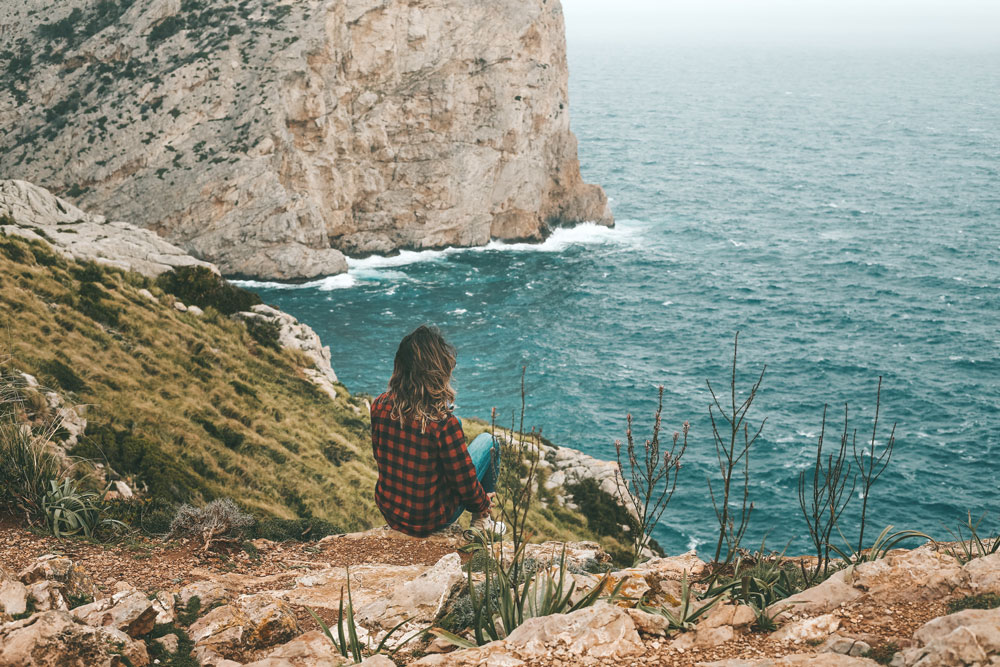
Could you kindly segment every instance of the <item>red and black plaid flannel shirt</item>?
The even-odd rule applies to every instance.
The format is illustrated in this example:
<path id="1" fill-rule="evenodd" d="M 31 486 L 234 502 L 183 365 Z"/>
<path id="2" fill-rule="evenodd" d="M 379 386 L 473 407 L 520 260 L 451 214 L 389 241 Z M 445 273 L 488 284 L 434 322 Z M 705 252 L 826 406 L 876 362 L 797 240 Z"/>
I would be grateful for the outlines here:
<path id="1" fill-rule="evenodd" d="M 376 504 L 391 528 L 413 536 L 423 537 L 445 526 L 461 505 L 475 512 L 486 512 L 490 507 L 489 499 L 477 478 L 476 470 L 468 453 L 460 421 L 450 413 L 444 421 L 428 422 L 424 433 L 418 420 L 411 420 L 401 425 L 398 419 L 392 419 L 392 399 L 387 391 L 371 403 L 371 419 L 373 451 L 379 474 L 375 490 Z"/>

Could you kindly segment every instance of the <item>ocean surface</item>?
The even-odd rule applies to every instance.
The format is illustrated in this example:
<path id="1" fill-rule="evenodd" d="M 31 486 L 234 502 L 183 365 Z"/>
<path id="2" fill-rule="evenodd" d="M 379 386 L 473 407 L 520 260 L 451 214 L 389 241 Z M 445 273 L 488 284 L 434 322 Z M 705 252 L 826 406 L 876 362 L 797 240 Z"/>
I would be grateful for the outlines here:
<path id="1" fill-rule="evenodd" d="M 655 536 L 671 553 L 695 547 L 707 553 L 718 531 L 704 480 L 716 473 L 706 380 L 726 394 L 734 333 L 740 332 L 738 391 L 746 390 L 766 363 L 767 370 L 750 419 L 768 418 L 750 462 L 752 517 L 745 544 L 805 553 L 809 544 L 796 493 L 797 476 L 813 462 L 824 404 L 829 404 L 828 446 L 838 442 L 845 402 L 860 443 L 869 440 L 878 378 L 883 377 L 880 443 L 896 421 L 896 454 L 870 496 L 868 539 L 888 524 L 944 536 L 968 512 L 992 512 L 983 525 L 1000 524 L 1000 53 L 802 50 L 740 51 L 570 45 L 571 111 L 584 177 L 606 189 L 618 222 L 613 230 L 590 225 L 558 230 L 542 245 L 502 245 L 351 260 L 348 274 L 293 287 L 251 283 L 265 298 L 313 326 L 332 349 L 334 368 L 351 391 L 377 394 L 385 388 L 398 339 L 420 323 L 437 323 L 460 350 L 456 378 L 458 414 L 487 418 L 495 405 L 507 421 L 519 400 L 519 369 L 527 364 L 528 421 L 554 441 L 610 460 L 631 411 L 640 439 L 650 433 L 658 384 L 665 386 L 665 437 L 690 421 L 690 441 L 676 494 Z M 856 541 L 860 497 L 840 522 L 845 536 Z"/>

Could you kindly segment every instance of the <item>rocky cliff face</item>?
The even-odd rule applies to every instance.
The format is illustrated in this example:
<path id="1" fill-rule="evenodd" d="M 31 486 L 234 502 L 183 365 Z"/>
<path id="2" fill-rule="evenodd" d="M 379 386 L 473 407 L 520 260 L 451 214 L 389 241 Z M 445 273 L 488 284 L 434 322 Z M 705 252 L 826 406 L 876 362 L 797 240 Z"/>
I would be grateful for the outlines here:
<path id="1" fill-rule="evenodd" d="M 0 7 L 3 59 L 9 63 L 0 76 L 0 177 L 34 180 L 84 207 L 138 222 L 230 274 L 295 279 L 344 271 L 343 253 L 385 253 L 395 249 L 484 244 L 490 239 L 539 239 L 553 224 L 612 220 L 603 191 L 581 181 L 575 139 L 570 130 L 562 11 L 559 0 L 302 0 L 278 3 L 261 0 L 109 0 L 23 1 Z"/>

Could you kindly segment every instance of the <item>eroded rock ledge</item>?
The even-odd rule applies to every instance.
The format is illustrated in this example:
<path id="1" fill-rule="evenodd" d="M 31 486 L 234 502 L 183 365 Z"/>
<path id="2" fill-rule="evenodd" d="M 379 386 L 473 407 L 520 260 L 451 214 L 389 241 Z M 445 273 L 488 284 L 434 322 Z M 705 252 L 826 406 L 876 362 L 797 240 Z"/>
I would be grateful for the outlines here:
<path id="1" fill-rule="evenodd" d="M 193 254 L 216 263 L 226 275 L 301 280 L 347 270 L 342 254 L 388 253 L 396 249 L 483 245 L 491 239 L 542 239 L 553 225 L 591 221 L 613 223 L 602 188 L 582 182 L 569 116 L 568 77 L 562 7 L 559 0 L 358 0 L 275 3 L 258 0 L 159 0 L 143 3 L 25 0 L 0 8 L 0 25 L 13 65 L 0 71 L 0 128 L 1 177 L 27 178 L 94 210 L 109 212 L 151 229 Z"/>

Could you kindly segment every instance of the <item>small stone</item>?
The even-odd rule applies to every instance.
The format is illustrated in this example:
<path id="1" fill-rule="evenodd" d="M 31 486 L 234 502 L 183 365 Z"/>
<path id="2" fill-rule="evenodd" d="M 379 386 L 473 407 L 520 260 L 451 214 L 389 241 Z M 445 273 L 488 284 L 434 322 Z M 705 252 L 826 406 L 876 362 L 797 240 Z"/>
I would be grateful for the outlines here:
<path id="1" fill-rule="evenodd" d="M 179 637 L 175 634 L 168 634 L 153 640 L 162 647 L 165 652 L 169 654 L 175 654 L 179 647 Z"/>
<path id="2" fill-rule="evenodd" d="M 181 301 L 177 300 L 178 301 L 174 301 L 173 306 L 175 309 L 181 312 L 187 312 L 188 308 Z"/>

